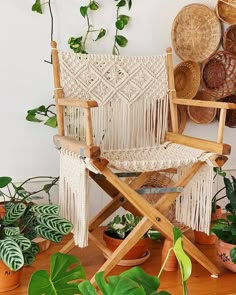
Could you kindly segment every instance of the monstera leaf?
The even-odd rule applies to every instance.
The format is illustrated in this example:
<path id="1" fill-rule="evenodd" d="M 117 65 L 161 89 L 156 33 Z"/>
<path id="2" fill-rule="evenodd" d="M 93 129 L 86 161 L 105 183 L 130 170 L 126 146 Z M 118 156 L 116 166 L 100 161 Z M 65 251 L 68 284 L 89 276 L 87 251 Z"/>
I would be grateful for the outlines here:
<path id="1" fill-rule="evenodd" d="M 18 244 L 9 237 L 8 237 L 3 240 L 0 240 L 0 257 L 3 262 L 13 271 L 16 271 L 20 269 L 24 264 L 24 258 L 21 249 Z"/>
<path id="2" fill-rule="evenodd" d="M 34 273 L 31 278 L 28 289 L 28 295 L 43 295 L 41 294 L 50 295 L 70 295 L 79 294 L 78 283 L 71 283 L 71 281 L 78 279 L 85 279 L 85 273 L 79 259 L 71 255 L 65 254 L 57 253 L 52 255 L 50 261 L 50 274 L 43 270 L 40 270 Z"/>

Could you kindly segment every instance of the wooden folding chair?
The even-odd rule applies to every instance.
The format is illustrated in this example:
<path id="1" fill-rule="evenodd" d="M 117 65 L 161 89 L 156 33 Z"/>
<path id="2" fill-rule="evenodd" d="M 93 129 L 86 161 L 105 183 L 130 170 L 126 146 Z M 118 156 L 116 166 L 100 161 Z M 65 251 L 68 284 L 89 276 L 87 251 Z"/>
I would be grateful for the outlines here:
<path id="1" fill-rule="evenodd" d="M 223 133 L 226 114 L 227 109 L 236 109 L 235 104 L 207 101 L 201 101 L 176 98 L 174 83 L 171 48 L 167 48 L 167 53 L 161 56 L 153 57 L 133 57 L 85 55 L 70 53 L 58 53 L 56 42 L 52 42 L 52 50 L 56 107 L 58 124 L 58 135 L 54 136 L 54 143 L 60 148 L 67 151 L 72 155 L 78 156 L 78 161 L 82 159 L 88 169 L 92 168 L 88 175 L 113 199 L 90 221 L 88 237 L 109 257 L 99 270 L 108 274 L 113 268 L 149 228 L 153 227 L 159 230 L 167 237 L 172 238 L 172 230 L 173 226 L 164 214 L 182 192 L 191 182 L 204 165 L 210 162 L 215 166 L 222 166 L 230 153 L 230 146 L 223 143 Z M 218 137 L 216 142 L 206 140 L 178 134 L 177 105 L 185 105 L 220 108 L 220 115 Z M 97 227 L 121 206 L 132 212 L 143 216 L 142 220 L 114 252 L 109 251 L 99 239 L 95 238 L 92 232 Z M 175 184 L 173 189 L 167 190 L 161 198 L 154 206 L 149 203 L 137 192 L 156 171 L 167 171 L 178 168 L 178 162 L 181 152 L 185 156 L 189 147 L 192 152 L 196 150 L 195 160 Z M 215 277 L 219 274 L 218 268 L 196 247 L 184 236 L 183 241 L 185 250 Z M 126 170 L 132 170 L 130 174 L 115 173 L 109 166 L 118 164 Z M 170 109 L 172 121 L 172 132 L 167 132 L 168 104 Z M 179 154 L 173 163 L 163 164 L 170 153 Z M 73 238 L 63 248 L 60 252 L 69 252 L 74 246 Z M 159 145 L 162 153 L 154 160 L 155 152 L 151 146 Z M 132 182 L 121 181 L 120 176 L 132 176 Z M 146 154 L 142 161 L 137 160 L 137 156 Z M 143 103 L 143 110 L 134 104 L 138 101 L 137 105 Z M 146 103 L 139 101 L 146 99 L 150 102 Z M 162 166 L 158 165 L 158 161 L 163 161 Z M 96 132 L 100 133 L 100 137 L 96 138 Z M 130 167 L 129 156 L 133 162 Z M 154 91 L 160 91 L 159 97 Z M 152 167 L 146 171 L 145 166 Z M 158 189 L 150 191 L 157 193 Z M 69 212 L 71 207 L 67 203 Z M 122 101 L 126 107 L 121 106 Z M 132 119 L 127 119 L 128 114 Z M 144 62 L 144 66 L 138 65 Z M 152 96 L 156 97 L 153 102 Z M 149 141 L 148 135 L 152 137 Z M 171 150 L 177 148 L 176 152 Z M 67 187 L 67 191 L 72 190 Z"/>

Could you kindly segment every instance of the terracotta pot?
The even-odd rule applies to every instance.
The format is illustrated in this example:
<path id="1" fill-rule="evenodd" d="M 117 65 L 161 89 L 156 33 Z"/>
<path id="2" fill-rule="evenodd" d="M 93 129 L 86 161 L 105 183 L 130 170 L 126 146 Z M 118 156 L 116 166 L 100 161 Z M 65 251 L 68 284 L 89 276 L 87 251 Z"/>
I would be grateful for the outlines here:
<path id="1" fill-rule="evenodd" d="M 145 238 L 138 241 L 134 247 L 121 259 L 126 260 L 137 259 L 143 257 L 147 254 L 149 241 L 149 238 Z M 123 240 L 119 239 L 113 238 L 109 236 L 104 233 L 103 236 L 103 238 L 106 244 L 108 249 L 109 249 L 113 252 L 115 251 L 117 247 L 121 244 Z"/>
<path id="2" fill-rule="evenodd" d="M 5 214 L 5 210 L 3 206 L 3 205 L 0 204 L 0 217 L 3 218 Z"/>
<path id="3" fill-rule="evenodd" d="M 178 268 L 178 262 L 174 252 L 172 251 L 171 251 L 168 259 L 164 268 L 165 271 L 176 271 Z M 166 238 L 164 242 L 162 250 L 161 262 L 162 266 L 164 262 L 168 253 L 170 248 L 172 247 L 173 243 L 173 241 L 167 238 Z"/>
<path id="4" fill-rule="evenodd" d="M 16 288 L 20 285 L 20 281 L 22 273 L 23 268 L 15 272 L 16 271 L 11 271 L 0 259 L 0 293 L 6 292 L 12 290 Z"/>
<path id="5" fill-rule="evenodd" d="M 226 243 L 220 240 L 219 241 L 217 247 L 217 258 L 218 262 L 226 268 L 232 271 L 232 272 L 236 272 L 236 264 L 233 263 L 230 257 L 230 251 L 231 249 L 236 247 L 236 245 Z"/>
<path id="6" fill-rule="evenodd" d="M 212 234 L 208 235 L 206 233 L 194 230 L 194 234 L 195 242 L 199 243 L 200 244 L 215 244 L 215 243 L 217 240 L 217 236 Z M 213 221 L 222 217 L 222 211 L 221 207 L 217 205 L 216 212 L 211 214 L 211 221 Z"/>

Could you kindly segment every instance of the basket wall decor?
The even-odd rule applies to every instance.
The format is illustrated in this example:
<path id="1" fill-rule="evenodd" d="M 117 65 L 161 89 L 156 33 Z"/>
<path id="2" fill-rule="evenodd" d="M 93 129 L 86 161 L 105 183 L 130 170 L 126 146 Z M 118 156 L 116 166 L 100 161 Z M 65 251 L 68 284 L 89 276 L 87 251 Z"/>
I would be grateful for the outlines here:
<path id="1" fill-rule="evenodd" d="M 221 98 L 233 94 L 236 90 L 236 56 L 228 52 L 224 51 L 218 51 L 207 59 L 202 66 L 201 75 L 201 81 L 203 88 L 213 96 L 217 98 Z"/>
<path id="2" fill-rule="evenodd" d="M 178 98 L 192 99 L 196 94 L 199 88 L 200 84 L 200 68 L 199 64 L 193 61 L 184 61 L 177 65 L 174 70 L 174 75 L 176 94 Z"/>
<path id="3" fill-rule="evenodd" d="M 223 46 L 224 50 L 225 50 L 235 55 L 236 55 L 236 25 L 232 25 L 228 27 L 224 34 L 223 39 Z"/>
<path id="4" fill-rule="evenodd" d="M 218 0 L 216 7 L 216 14 L 220 20 L 228 24 L 236 24 L 236 0 Z"/>
<path id="5" fill-rule="evenodd" d="M 218 49 L 221 39 L 222 35 L 221 24 L 214 11 L 205 5 L 194 3 L 196 4 L 191 4 L 184 7 L 182 9 L 176 16 L 172 26 L 172 41 L 173 47 L 177 55 L 183 60 L 191 60 L 197 62 L 202 62 Z"/>
<path id="6" fill-rule="evenodd" d="M 194 122 L 198 124 L 206 124 L 211 122 L 215 119 L 216 113 L 216 108 L 204 107 L 188 106 L 187 111 L 190 119 Z M 204 90 L 200 90 L 193 99 L 198 100 L 210 101 L 214 101 L 216 99 Z"/>
<path id="7" fill-rule="evenodd" d="M 226 117 L 225 126 L 231 127 L 232 128 L 236 128 L 236 110 L 227 110 Z M 222 98 L 219 100 L 217 101 L 224 102 L 235 103 L 236 105 L 236 95 L 232 95 Z M 217 118 L 219 118 L 219 111 L 217 114 Z"/>

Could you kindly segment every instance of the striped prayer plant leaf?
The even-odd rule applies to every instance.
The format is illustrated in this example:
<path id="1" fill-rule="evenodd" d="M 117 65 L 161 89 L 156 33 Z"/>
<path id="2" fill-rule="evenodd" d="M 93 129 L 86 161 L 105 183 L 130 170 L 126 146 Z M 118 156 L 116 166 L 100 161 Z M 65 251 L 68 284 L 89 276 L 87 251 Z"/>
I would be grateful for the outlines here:
<path id="1" fill-rule="evenodd" d="M 13 240 L 17 243 L 20 248 L 22 252 L 24 252 L 31 248 L 31 241 L 27 238 L 22 235 L 20 235 L 12 237 L 12 241 Z"/>
<path id="2" fill-rule="evenodd" d="M 45 214 L 58 215 L 60 210 L 60 207 L 58 205 L 46 204 L 38 204 L 40 205 L 36 205 L 32 206 L 31 211 L 41 214 Z"/>
<path id="3" fill-rule="evenodd" d="M 35 230 L 35 228 L 31 228 L 29 229 L 28 227 L 27 231 L 24 232 L 24 236 L 27 238 L 32 241 L 35 237 L 36 239 L 37 234 Z"/>
<path id="4" fill-rule="evenodd" d="M 35 254 L 39 253 L 39 245 L 35 242 L 31 241 L 31 248 L 28 250 L 32 253 Z"/>
<path id="5" fill-rule="evenodd" d="M 4 234 L 7 236 L 15 236 L 20 234 L 20 228 L 18 227 L 5 227 L 4 230 Z"/>
<path id="6" fill-rule="evenodd" d="M 38 215 L 37 218 L 38 223 L 44 225 L 44 226 L 49 228 L 62 234 L 65 235 L 70 233 L 73 227 L 72 223 L 65 219 L 65 218 L 55 215 L 44 214 L 42 215 Z"/>
<path id="7" fill-rule="evenodd" d="M 3 240 L 0 240 L 0 257 L 3 262 L 13 271 L 16 271 L 20 269 L 24 264 L 24 258 L 21 250 L 17 243 L 10 238 L 8 237 Z"/>
<path id="8" fill-rule="evenodd" d="M 17 203 L 10 207 L 10 208 L 6 213 L 3 219 L 3 224 L 5 225 L 9 225 L 13 223 L 17 220 L 19 220 L 24 213 L 26 209 L 26 205 L 22 203 Z"/>
<path id="9" fill-rule="evenodd" d="M 35 261 L 36 257 L 36 254 L 35 254 L 30 251 L 27 251 L 23 253 L 24 260 L 24 264 L 27 266 L 33 265 L 31 264 Z"/>
<path id="10" fill-rule="evenodd" d="M 53 242 L 60 242 L 63 236 L 63 235 L 53 230 L 48 228 L 48 227 L 41 225 L 39 225 L 35 227 L 35 230 L 38 235 L 44 238 Z"/>

